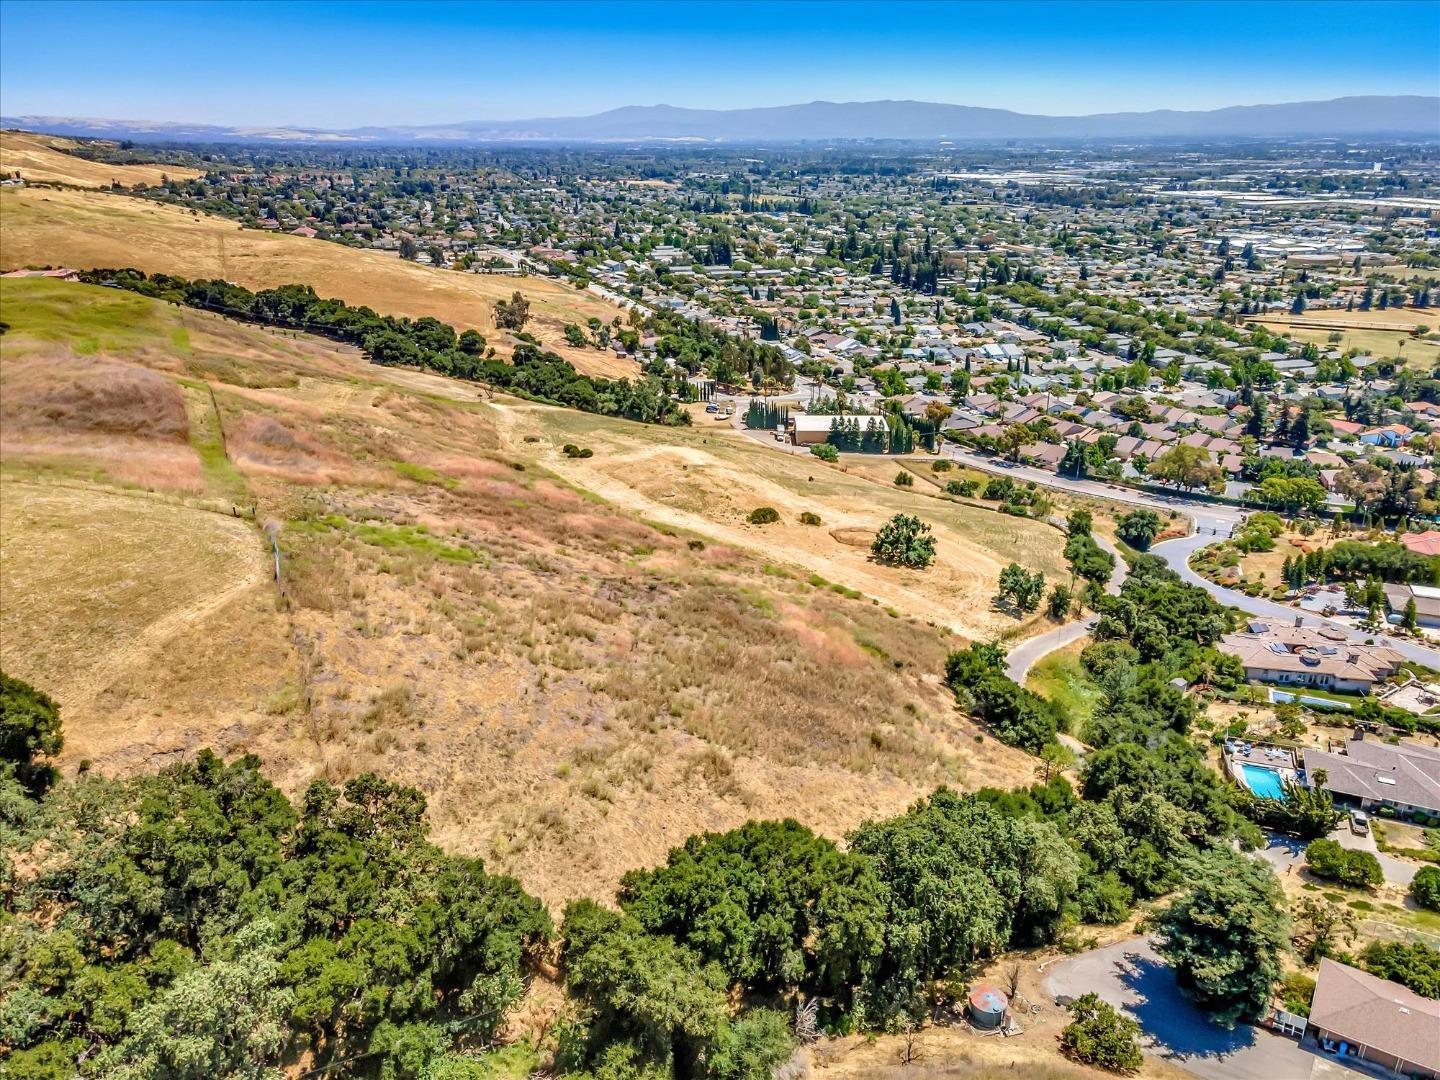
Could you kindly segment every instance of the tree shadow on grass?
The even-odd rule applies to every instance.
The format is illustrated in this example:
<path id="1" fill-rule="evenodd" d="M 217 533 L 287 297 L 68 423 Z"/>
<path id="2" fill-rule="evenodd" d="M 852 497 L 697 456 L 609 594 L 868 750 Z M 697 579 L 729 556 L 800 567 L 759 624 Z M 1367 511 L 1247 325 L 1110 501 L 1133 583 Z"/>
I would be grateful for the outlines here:
<path id="1" fill-rule="evenodd" d="M 1185 996 L 1168 964 L 1134 953 L 1126 953 L 1120 965 L 1120 980 L 1136 1000 L 1125 1007 L 1140 1024 L 1144 1032 L 1166 1056 L 1185 1058 L 1223 1058 L 1255 1043 L 1255 1029 L 1242 1024 L 1228 1030 L 1216 1023 Z"/>

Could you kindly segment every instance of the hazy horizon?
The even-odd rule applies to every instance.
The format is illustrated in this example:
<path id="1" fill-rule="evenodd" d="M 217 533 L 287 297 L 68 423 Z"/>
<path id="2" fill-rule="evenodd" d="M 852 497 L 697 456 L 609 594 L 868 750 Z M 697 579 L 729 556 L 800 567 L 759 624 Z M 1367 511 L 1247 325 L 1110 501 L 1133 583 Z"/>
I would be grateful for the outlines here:
<path id="1" fill-rule="evenodd" d="M 1434 95 L 1440 87 L 1440 67 L 1432 50 L 1396 49 L 1397 31 L 1413 42 L 1440 38 L 1440 5 L 1404 2 L 1323 5 L 1179 3 L 1140 8 L 1132 4 L 650 4 L 612 3 L 287 5 L 188 3 L 76 3 L 5 0 L 0 5 L 0 96 L 5 114 L 107 118 L 133 121 L 339 129 L 586 116 L 636 104 L 726 110 L 831 101 L 915 100 L 1056 116 L 1171 109 L 1188 111 L 1372 95 Z"/>

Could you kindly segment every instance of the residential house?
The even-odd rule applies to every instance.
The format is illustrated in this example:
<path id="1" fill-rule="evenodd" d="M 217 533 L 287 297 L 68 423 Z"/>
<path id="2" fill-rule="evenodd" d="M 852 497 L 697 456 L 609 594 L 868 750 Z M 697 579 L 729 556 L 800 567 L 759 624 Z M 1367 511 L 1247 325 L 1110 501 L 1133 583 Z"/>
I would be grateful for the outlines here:
<path id="1" fill-rule="evenodd" d="M 1440 1000 L 1424 997 L 1402 986 L 1327 958 L 1321 960 L 1303 1042 L 1312 1044 L 1323 1053 L 1338 1054 L 1342 1060 L 1352 1058 L 1389 1071 L 1396 1076 L 1440 1078 Z"/>
<path id="2" fill-rule="evenodd" d="M 1394 448 L 1404 444 L 1414 432 L 1404 424 L 1391 424 L 1383 427 L 1369 429 L 1362 432 L 1360 436 L 1360 441 L 1367 444 L 1384 446 Z"/>
<path id="3" fill-rule="evenodd" d="M 1297 626 L 1276 626 L 1253 620 L 1248 632 L 1224 635 L 1217 648 L 1240 659 L 1248 680 L 1292 686 L 1306 686 L 1335 691 L 1367 693 L 1379 682 L 1398 671 L 1404 656 L 1390 647 L 1359 644 L 1348 640 L 1345 632 L 1327 627 L 1317 629 Z"/>
<path id="4" fill-rule="evenodd" d="M 1440 531 L 1431 529 L 1421 533 L 1407 533 L 1401 536 L 1400 541 L 1406 548 L 1416 553 L 1428 556 L 1440 555 Z"/>
<path id="5" fill-rule="evenodd" d="M 1367 737 L 1357 728 L 1355 735 L 1340 745 L 1339 751 L 1311 749 L 1303 750 L 1305 781 L 1312 788 L 1318 786 L 1329 792 L 1336 801 L 1370 811 L 1385 807 L 1404 817 L 1417 812 L 1440 817 L 1440 749 L 1407 741 L 1390 743 Z M 1317 779 L 1322 769 L 1324 778 L 1323 785 Z"/>
<path id="6" fill-rule="evenodd" d="M 1392 622 L 1397 622 L 1402 618 L 1410 603 L 1414 602 L 1418 626 L 1440 627 L 1440 588 L 1408 584 L 1384 584 L 1384 590 Z"/>

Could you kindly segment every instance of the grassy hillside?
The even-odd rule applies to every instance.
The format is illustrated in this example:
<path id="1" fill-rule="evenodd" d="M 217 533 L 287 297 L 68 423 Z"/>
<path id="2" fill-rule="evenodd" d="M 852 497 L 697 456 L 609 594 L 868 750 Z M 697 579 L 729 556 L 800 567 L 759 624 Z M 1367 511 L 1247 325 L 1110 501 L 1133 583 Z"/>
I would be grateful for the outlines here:
<path id="1" fill-rule="evenodd" d="M 892 459 L 873 459 L 832 467 L 814 458 L 783 455 L 724 425 L 702 418 L 692 430 L 645 428 L 593 415 L 521 406 L 501 411 L 499 428 L 512 442 L 529 438 L 548 450 L 546 464 L 574 483 L 657 521 L 702 532 L 750 549 L 768 560 L 799 564 L 826 579 L 862 592 L 910 615 L 941 624 L 969 638 L 989 638 L 1021 632 L 1014 619 L 990 608 L 1000 569 L 1013 560 L 1043 571 L 1051 581 L 1067 578 L 1058 531 L 1042 523 L 927 496 L 934 486 L 923 483 L 908 491 L 892 484 L 900 466 Z M 879 565 L 868 557 L 875 530 L 895 513 L 915 514 L 932 526 L 937 540 L 937 563 L 924 573 Z M 745 522 L 751 509 L 770 505 L 782 515 L 778 523 L 759 527 Z M 593 458 L 569 459 L 559 451 L 566 442 L 593 449 Z M 820 516 L 820 526 L 801 524 L 800 515 L 807 511 Z"/>
<path id="2" fill-rule="evenodd" d="M 14 131 L 2 131 L 0 135 L 0 171 L 7 175 L 18 173 L 27 181 L 64 184 L 84 188 L 102 188 L 117 183 L 126 186 L 159 184 L 166 175 L 173 179 L 193 179 L 202 175 L 198 170 L 176 166 L 120 164 L 109 164 L 87 160 L 69 152 L 80 144 L 61 137 Z"/>
<path id="3" fill-rule="evenodd" d="M 1054 565 L 1060 536 L 1045 527 L 939 502 L 756 445 L 738 434 L 652 428 L 497 398 L 476 385 L 367 365 L 354 349 L 234 323 L 106 289 L 40 280 L 5 280 L 0 295 L 10 329 L 0 341 L 0 577 L 6 597 L 0 663 L 59 697 L 65 712 L 68 766 L 87 758 L 106 771 L 150 766 L 204 746 L 257 752 L 286 790 L 372 768 L 427 792 L 436 837 L 454 850 L 482 854 L 550 901 L 584 892 L 607 897 L 624 869 L 655 862 L 685 835 L 765 816 L 794 816 L 830 835 L 904 806 L 942 781 L 967 788 L 1029 780 L 1031 760 L 980 735 L 937 681 L 952 636 L 929 622 L 989 630 L 992 617 L 973 596 L 985 574 L 1020 551 Z M 938 567 L 915 576 L 871 566 L 843 528 L 870 529 L 896 508 L 912 508 L 937 525 Z M 761 497 L 782 511 L 783 523 L 760 530 L 737 521 Z M 281 584 L 271 581 L 270 532 L 282 552 Z M 572 462 L 557 447 L 582 441 L 595 456 Z M 819 529 L 794 523 L 802 507 L 822 515 Z"/>
<path id="4" fill-rule="evenodd" d="M 295 282 L 309 284 L 322 296 L 334 297 L 390 315 L 433 316 L 460 329 L 477 328 L 508 358 L 509 350 L 493 322 L 493 304 L 519 290 L 531 301 L 531 322 L 526 329 L 585 373 L 611 376 L 636 375 L 637 365 L 592 348 L 575 348 L 564 343 L 563 325 L 595 317 L 608 322 L 621 313 L 614 305 L 562 283 L 539 277 L 512 278 L 447 271 L 404 261 L 390 253 L 350 248 L 318 239 L 243 229 L 234 222 L 124 195 L 101 192 L 35 188 L 0 189 L 4 244 L 0 246 L 0 271 L 27 266 L 128 267 L 195 278 L 221 278 L 256 290 Z"/>

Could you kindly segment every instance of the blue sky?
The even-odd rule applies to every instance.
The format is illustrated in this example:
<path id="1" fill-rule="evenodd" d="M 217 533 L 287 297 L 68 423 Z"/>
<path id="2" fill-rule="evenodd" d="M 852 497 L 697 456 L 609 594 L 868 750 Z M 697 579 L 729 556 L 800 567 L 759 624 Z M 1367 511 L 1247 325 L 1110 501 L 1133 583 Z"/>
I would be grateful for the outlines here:
<path id="1" fill-rule="evenodd" d="M 40 114 L 235 124 L 289 124 L 336 127 L 589 114 L 629 103 L 721 108 L 827 100 L 910 98 L 1056 114 L 1163 108 L 1200 108 L 1378 93 L 1440 93 L 1440 2 L 1144 3 L 561 3 L 521 0 L 504 3 L 223 3 L 0 0 L 0 110 L 7 115 Z"/>

